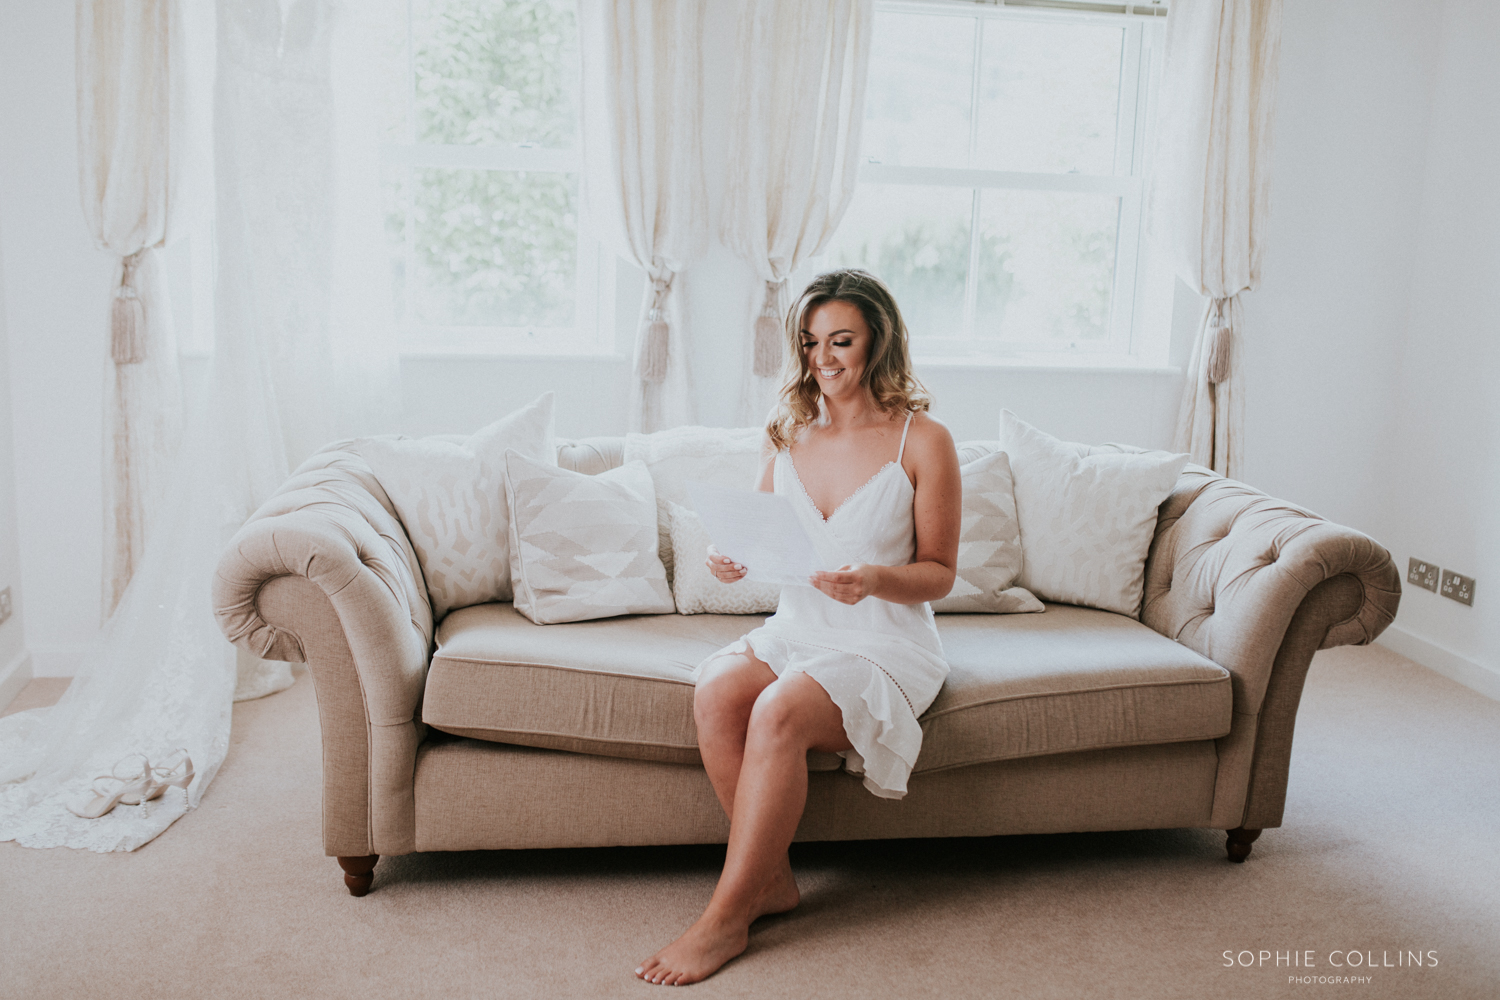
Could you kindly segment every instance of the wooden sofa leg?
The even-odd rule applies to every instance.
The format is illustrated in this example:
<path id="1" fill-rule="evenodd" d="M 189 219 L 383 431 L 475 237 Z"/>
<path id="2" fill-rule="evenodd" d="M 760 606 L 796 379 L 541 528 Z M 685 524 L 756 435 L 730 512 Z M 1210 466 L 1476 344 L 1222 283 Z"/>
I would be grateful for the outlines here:
<path id="1" fill-rule="evenodd" d="M 1263 830 L 1257 829 L 1236 828 L 1227 831 L 1227 840 L 1226 847 L 1229 860 L 1236 863 L 1243 863 L 1251 852 L 1253 843 L 1260 835 Z"/>
<path id="2" fill-rule="evenodd" d="M 352 857 L 338 857 L 336 860 L 344 872 L 344 882 L 352 896 L 361 897 L 368 893 L 373 879 L 373 869 L 379 859 L 379 855 Z"/>

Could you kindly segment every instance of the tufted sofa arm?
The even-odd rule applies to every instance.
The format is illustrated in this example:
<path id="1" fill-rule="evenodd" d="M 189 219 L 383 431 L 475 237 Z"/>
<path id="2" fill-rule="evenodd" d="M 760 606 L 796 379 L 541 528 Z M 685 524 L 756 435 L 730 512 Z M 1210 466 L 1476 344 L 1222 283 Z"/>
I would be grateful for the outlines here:
<path id="1" fill-rule="evenodd" d="M 258 657 L 307 663 L 315 683 L 323 738 L 323 818 L 325 849 L 329 855 L 355 857 L 384 853 L 407 853 L 414 849 L 413 766 L 423 730 L 417 716 L 430 656 L 434 624 L 419 564 L 393 507 L 364 460 L 343 441 L 314 455 L 239 529 L 222 555 L 214 581 L 213 602 L 221 630 L 236 646 Z"/>
<path id="2" fill-rule="evenodd" d="M 1161 510 L 1146 566 L 1142 622 L 1225 667 L 1231 674 L 1234 711 L 1232 732 L 1219 741 L 1220 767 L 1214 805 L 1215 826 L 1259 829 L 1281 824 L 1294 721 L 1305 675 L 1314 652 L 1321 648 L 1372 642 L 1394 618 L 1400 595 L 1400 576 L 1387 551 L 1369 537 L 1196 466 L 1188 466 Z"/>

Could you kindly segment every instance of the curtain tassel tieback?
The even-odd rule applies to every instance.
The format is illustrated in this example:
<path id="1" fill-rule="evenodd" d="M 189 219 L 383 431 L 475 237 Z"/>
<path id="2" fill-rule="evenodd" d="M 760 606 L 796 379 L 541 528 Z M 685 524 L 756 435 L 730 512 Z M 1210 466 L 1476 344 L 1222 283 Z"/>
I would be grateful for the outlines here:
<path id="1" fill-rule="evenodd" d="M 774 377 L 781 372 L 783 364 L 783 322 L 780 305 L 780 292 L 785 285 L 784 281 L 766 281 L 766 290 L 761 312 L 754 323 L 753 374 L 759 377 Z"/>
<path id="2" fill-rule="evenodd" d="M 645 317 L 645 338 L 641 348 L 638 364 L 638 375 L 643 382 L 660 383 L 665 379 L 669 364 L 669 331 L 664 304 L 672 280 L 670 276 L 652 279 L 652 304 Z"/>
<path id="3" fill-rule="evenodd" d="M 143 363 L 146 357 L 146 325 L 143 305 L 135 287 L 135 274 L 140 252 L 125 257 L 120 285 L 115 291 L 111 309 L 111 358 L 116 365 Z"/>
<path id="4" fill-rule="evenodd" d="M 1206 333 L 1207 345 L 1206 377 L 1209 383 L 1216 385 L 1226 381 L 1230 376 L 1232 365 L 1232 330 L 1229 315 L 1229 298 L 1214 299 L 1208 329 Z"/>

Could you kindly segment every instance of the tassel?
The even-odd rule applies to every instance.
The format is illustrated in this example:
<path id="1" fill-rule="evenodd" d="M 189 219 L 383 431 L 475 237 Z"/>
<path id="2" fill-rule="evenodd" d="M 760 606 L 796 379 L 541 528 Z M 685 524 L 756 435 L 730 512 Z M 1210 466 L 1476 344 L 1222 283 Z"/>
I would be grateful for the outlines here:
<path id="1" fill-rule="evenodd" d="M 645 318 L 645 331 L 638 359 L 638 376 L 643 382 L 656 383 L 664 382 L 669 366 L 669 330 L 662 302 L 669 288 L 670 279 L 653 279 L 653 303 Z"/>
<path id="2" fill-rule="evenodd" d="M 754 375 L 760 377 L 774 377 L 780 373 L 783 365 L 783 322 L 780 317 L 779 295 L 783 282 L 767 281 L 766 286 L 766 295 L 761 313 L 756 320 L 754 326 L 753 360 L 752 369 Z"/>
<path id="3" fill-rule="evenodd" d="M 137 253 L 124 257 L 120 286 L 116 289 L 111 308 L 111 358 L 116 365 L 142 363 L 146 356 L 146 329 L 143 305 L 134 286 L 135 272 L 139 257 Z"/>
<path id="4" fill-rule="evenodd" d="M 1215 313 L 1206 332 L 1207 342 L 1207 359 L 1205 368 L 1207 380 L 1210 384 L 1220 384 L 1230 377 L 1232 366 L 1232 329 L 1224 313 L 1228 300 L 1222 299 L 1215 301 Z"/>
<path id="5" fill-rule="evenodd" d="M 639 375 L 644 382 L 658 383 L 664 380 L 668 369 L 668 349 L 669 329 L 660 309 L 652 309 L 648 313 L 645 337 L 640 357 Z"/>
<path id="6" fill-rule="evenodd" d="M 111 357 L 116 365 L 142 363 L 145 359 L 145 319 L 142 304 L 132 287 L 122 286 L 117 291 L 111 307 Z"/>

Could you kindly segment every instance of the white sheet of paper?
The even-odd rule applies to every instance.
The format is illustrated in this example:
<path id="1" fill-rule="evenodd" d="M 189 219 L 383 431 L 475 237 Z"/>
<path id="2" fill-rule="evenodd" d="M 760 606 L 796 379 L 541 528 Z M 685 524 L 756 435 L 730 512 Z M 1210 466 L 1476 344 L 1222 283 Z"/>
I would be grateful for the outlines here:
<path id="1" fill-rule="evenodd" d="M 809 576 L 825 568 L 818 556 L 817 549 L 787 497 L 762 491 L 728 488 L 702 482 L 688 482 L 687 490 L 709 536 L 720 553 L 746 567 L 746 578 L 754 581 L 785 585 L 808 585 Z"/>

